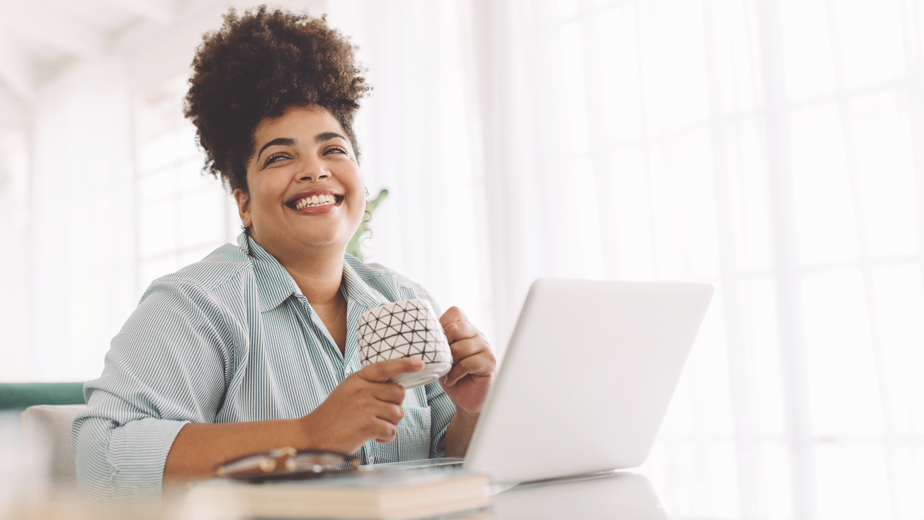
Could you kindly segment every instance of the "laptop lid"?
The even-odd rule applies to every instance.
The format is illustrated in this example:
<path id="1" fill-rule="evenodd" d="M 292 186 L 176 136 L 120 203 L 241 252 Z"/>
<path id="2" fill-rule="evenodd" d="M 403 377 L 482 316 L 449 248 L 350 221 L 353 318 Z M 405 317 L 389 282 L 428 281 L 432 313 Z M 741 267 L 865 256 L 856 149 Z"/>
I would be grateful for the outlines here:
<path id="1" fill-rule="evenodd" d="M 596 471 L 634 467 L 645 462 L 713 293 L 711 284 L 594 281 L 541 279 L 534 282 L 525 301 L 497 377 L 488 396 L 464 462 L 465 469 L 489 473 L 497 483 L 530 481 Z"/>

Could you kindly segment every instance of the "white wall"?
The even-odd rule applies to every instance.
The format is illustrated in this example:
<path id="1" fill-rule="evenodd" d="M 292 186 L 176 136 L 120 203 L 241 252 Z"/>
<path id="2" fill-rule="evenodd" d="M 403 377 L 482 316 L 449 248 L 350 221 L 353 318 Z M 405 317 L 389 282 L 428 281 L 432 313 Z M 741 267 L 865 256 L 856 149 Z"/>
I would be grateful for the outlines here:
<path id="1" fill-rule="evenodd" d="M 41 380 L 78 380 L 100 372 L 109 342 L 134 304 L 134 229 L 130 100 L 122 60 L 109 58 L 80 64 L 38 91 L 33 115 L 30 226 L 32 266 L 28 275 L 31 287 L 29 304 L 31 325 L 29 377 Z"/>
<path id="2" fill-rule="evenodd" d="M 25 128 L 29 125 L 31 118 L 30 110 L 6 88 L 0 85 L 0 128 Z"/>

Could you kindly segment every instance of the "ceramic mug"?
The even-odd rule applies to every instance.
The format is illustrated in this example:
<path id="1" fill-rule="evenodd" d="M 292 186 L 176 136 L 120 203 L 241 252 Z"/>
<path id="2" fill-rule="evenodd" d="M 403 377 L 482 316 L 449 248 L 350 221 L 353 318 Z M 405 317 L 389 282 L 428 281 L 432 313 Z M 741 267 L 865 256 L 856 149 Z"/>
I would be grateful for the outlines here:
<path id="1" fill-rule="evenodd" d="M 410 299 L 386 304 L 367 311 L 360 316 L 358 323 L 358 341 L 361 365 L 364 367 L 370 364 L 386 360 L 400 358 L 417 358 L 423 360 L 427 365 L 420 371 L 402 374 L 389 380 L 408 388 L 414 388 L 431 382 L 448 373 L 452 366 L 452 357 L 448 342 L 438 318 L 429 301 L 421 299 Z"/>

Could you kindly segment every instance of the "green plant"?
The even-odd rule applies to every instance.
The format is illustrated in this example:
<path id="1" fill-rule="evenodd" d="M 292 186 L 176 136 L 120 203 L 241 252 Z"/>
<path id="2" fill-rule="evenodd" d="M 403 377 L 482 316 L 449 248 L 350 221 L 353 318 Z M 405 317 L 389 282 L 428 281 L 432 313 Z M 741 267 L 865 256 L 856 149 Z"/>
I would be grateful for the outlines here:
<path id="1" fill-rule="evenodd" d="M 349 242 L 347 246 L 346 252 L 363 261 L 364 259 L 361 246 L 363 237 L 369 230 L 368 222 L 371 218 L 373 212 L 376 208 L 388 195 L 388 189 L 382 189 L 374 199 L 367 201 L 365 214 L 360 225 Z"/>

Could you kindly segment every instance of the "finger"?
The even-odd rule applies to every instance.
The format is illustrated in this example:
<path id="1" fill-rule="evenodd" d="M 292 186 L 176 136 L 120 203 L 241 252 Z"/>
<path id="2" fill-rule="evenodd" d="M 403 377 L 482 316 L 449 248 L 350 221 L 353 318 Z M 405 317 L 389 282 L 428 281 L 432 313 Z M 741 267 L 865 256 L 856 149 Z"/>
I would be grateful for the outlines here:
<path id="1" fill-rule="evenodd" d="M 372 393 L 375 398 L 381 402 L 401 405 L 405 399 L 406 389 L 402 386 L 400 384 L 387 382 L 373 382 L 373 388 Z"/>
<path id="2" fill-rule="evenodd" d="M 446 310 L 440 318 L 439 320 L 441 325 L 445 328 L 446 324 L 456 321 L 468 321 L 467 316 L 457 307 L 453 306 Z"/>
<path id="3" fill-rule="evenodd" d="M 453 364 L 457 363 L 461 360 L 470 356 L 475 355 L 483 351 L 491 350 L 486 341 L 479 335 L 478 337 L 457 341 L 450 344 L 450 348 L 453 360 Z"/>
<path id="4" fill-rule="evenodd" d="M 423 368 L 425 364 L 422 360 L 415 358 L 402 358 L 383 361 L 368 365 L 357 373 L 364 379 L 368 381 L 381 382 L 386 382 L 391 378 L 404 373 L 415 372 Z"/>
<path id="5" fill-rule="evenodd" d="M 376 426 L 376 432 L 374 436 L 377 443 L 389 443 L 396 437 L 397 429 L 396 425 L 390 422 L 382 420 L 379 420 Z"/>
<path id="6" fill-rule="evenodd" d="M 397 404 L 383 403 L 375 410 L 375 415 L 378 419 L 383 420 L 391 424 L 396 425 L 404 418 L 405 413 L 403 407 Z"/>
<path id="7" fill-rule="evenodd" d="M 447 341 L 451 344 L 456 341 L 479 336 L 481 333 L 474 325 L 467 321 L 454 321 L 447 324 L 443 327 L 445 333 L 447 337 Z"/>
<path id="8" fill-rule="evenodd" d="M 488 353 L 482 353 L 480 354 L 468 357 L 456 363 L 446 376 L 440 381 L 447 386 L 452 386 L 460 380 L 468 375 L 477 376 L 488 376 L 492 374 L 495 364 L 493 356 Z"/>

